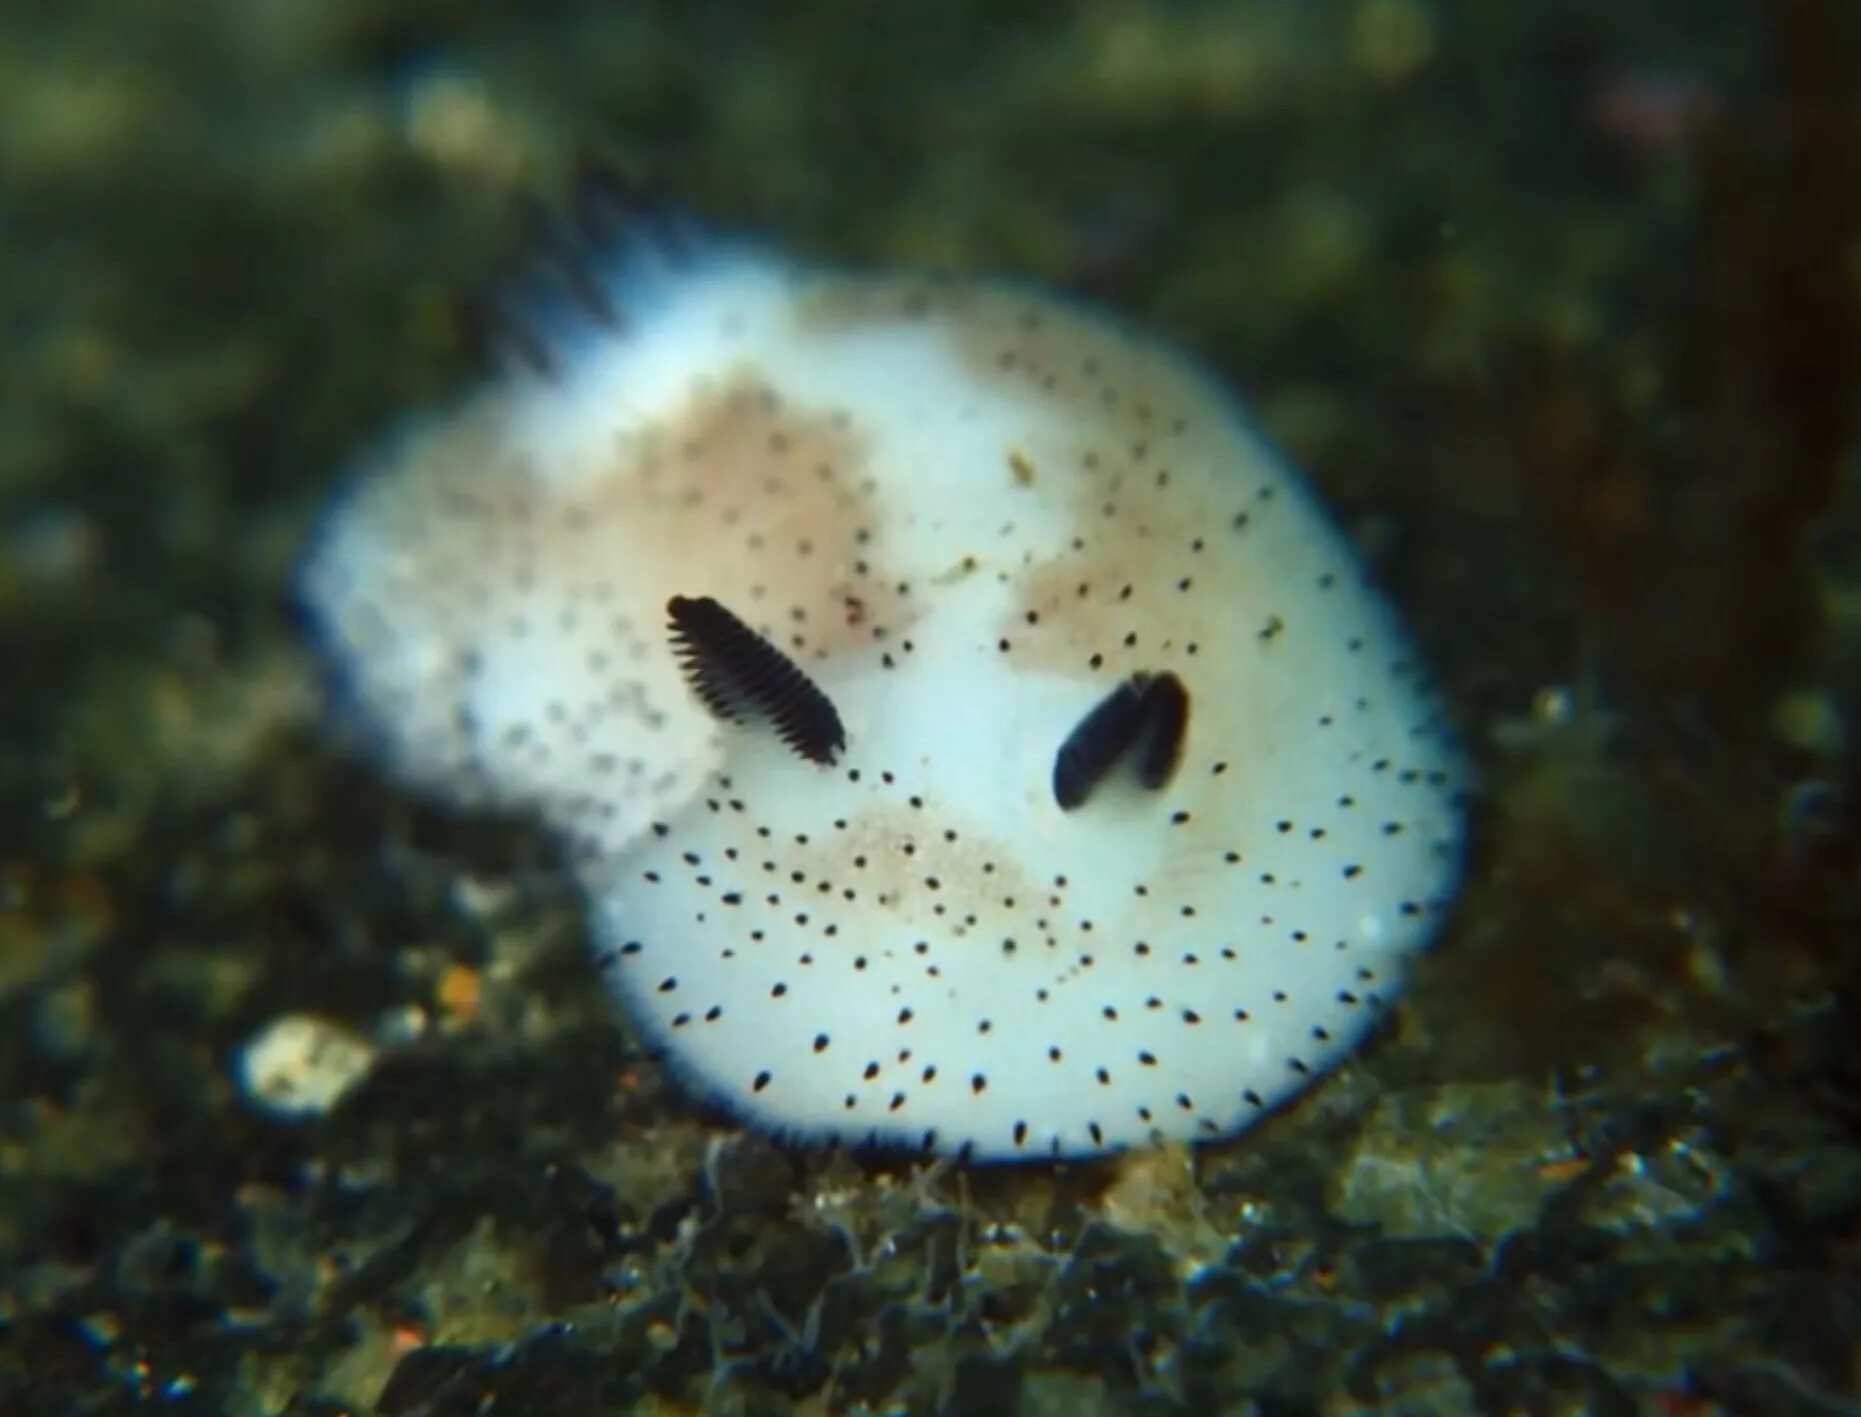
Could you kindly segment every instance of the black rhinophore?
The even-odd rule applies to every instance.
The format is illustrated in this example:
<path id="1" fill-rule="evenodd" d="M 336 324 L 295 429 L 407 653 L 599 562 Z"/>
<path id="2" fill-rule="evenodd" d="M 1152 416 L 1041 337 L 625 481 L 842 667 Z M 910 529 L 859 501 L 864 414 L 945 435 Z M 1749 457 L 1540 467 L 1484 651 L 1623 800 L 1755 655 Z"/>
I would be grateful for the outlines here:
<path id="1" fill-rule="evenodd" d="M 809 761 L 831 766 L 845 746 L 845 731 L 834 704 L 797 664 L 713 598 L 673 596 L 667 603 L 668 626 L 673 648 L 693 690 L 716 716 L 735 723 L 752 716 L 765 720 L 791 749 Z"/>
<path id="2" fill-rule="evenodd" d="M 1187 730 L 1189 710 L 1189 698 L 1186 688 L 1174 674 L 1165 672 L 1148 680 L 1144 690 L 1145 718 L 1137 767 L 1140 783 L 1149 790 L 1158 790 L 1166 786 L 1174 776 Z"/>
<path id="3" fill-rule="evenodd" d="M 1139 782 L 1152 791 L 1165 787 L 1174 774 L 1187 728 L 1189 703 L 1186 688 L 1172 672 L 1158 675 L 1135 673 L 1116 687 L 1087 713 L 1062 743 L 1054 762 L 1052 784 L 1055 801 L 1068 812 L 1084 804 L 1114 766 L 1135 749 Z"/>

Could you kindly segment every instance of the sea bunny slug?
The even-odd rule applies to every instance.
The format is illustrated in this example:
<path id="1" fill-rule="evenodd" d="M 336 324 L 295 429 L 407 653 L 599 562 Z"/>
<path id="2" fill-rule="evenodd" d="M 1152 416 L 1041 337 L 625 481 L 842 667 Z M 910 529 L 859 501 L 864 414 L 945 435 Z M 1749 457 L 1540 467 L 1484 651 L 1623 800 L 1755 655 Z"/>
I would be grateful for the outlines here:
<path id="1" fill-rule="evenodd" d="M 1229 395 L 1185 357 L 1068 300 L 1005 281 L 825 271 L 628 204 L 594 179 L 579 190 L 573 225 L 505 322 L 510 367 L 492 386 L 392 443 L 333 509 L 305 565 L 302 594 L 352 706 L 391 771 L 441 799 L 537 812 L 571 847 L 591 903 L 594 943 L 629 1014 L 690 1086 L 751 1123 L 789 1137 L 1001 1159 L 1071 1156 L 1231 1135 L 1308 1085 L 1356 1046 L 1438 924 L 1458 880 L 1466 772 L 1405 634 L 1308 488 L 1247 426 Z"/>

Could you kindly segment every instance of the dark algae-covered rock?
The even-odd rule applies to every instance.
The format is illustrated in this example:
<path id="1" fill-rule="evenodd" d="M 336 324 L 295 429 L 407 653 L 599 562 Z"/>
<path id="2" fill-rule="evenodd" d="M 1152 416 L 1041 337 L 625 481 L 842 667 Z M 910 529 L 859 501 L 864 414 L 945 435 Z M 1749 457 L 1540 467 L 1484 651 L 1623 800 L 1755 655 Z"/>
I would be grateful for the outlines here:
<path id="1" fill-rule="evenodd" d="M 1861 1409 L 1861 857 L 1852 708 L 1861 689 L 1861 14 L 1840 0 L 1705 9 L 1407 1 L 890 6 L 880 26 L 823 3 L 486 6 L 129 1 L 0 11 L 0 630 L 10 671 L 0 701 L 0 1414 L 1055 1414 L 1842 1414 Z M 331 674 L 329 601 L 307 605 L 304 548 L 330 545 L 337 488 L 423 450 L 492 447 L 513 425 L 447 423 L 490 383 L 565 376 L 626 317 L 641 327 L 698 297 L 655 264 L 706 253 L 804 324 L 695 396 L 694 463 L 737 470 L 741 507 L 672 472 L 666 520 L 722 539 L 553 540 L 503 531 L 471 548 L 398 524 L 345 636 L 442 626 L 393 680 Z M 1241 401 L 1272 496 L 1203 531 L 1172 521 L 1205 484 L 1139 409 L 1184 373 Z M 1052 937 L 1073 953 L 1049 995 L 1103 987 L 1128 1053 L 1097 1058 L 1006 985 L 985 1019 L 936 1013 L 930 991 L 962 961 L 1006 981 Z M 650 666 L 613 720 L 684 733 L 691 773 L 616 795 L 628 758 L 543 690 L 639 643 Z M 501 639 L 472 592 L 642 575 L 658 601 L 624 634 L 587 616 Z M 1346 587 L 1359 619 L 1398 622 L 1416 649 L 1294 727 L 1278 709 L 1309 701 L 1322 612 Z M 1445 712 L 1383 769 L 1320 749 L 1394 684 Z M 544 461 L 503 472 L 526 489 L 626 413 L 598 377 L 596 404 L 526 403 Z M 989 473 L 939 513 L 903 444 L 951 458 L 976 426 Z M 963 380 L 899 390 L 891 338 L 951 337 Z M 1244 1101 L 1225 1112 L 1179 1083 L 1108 1121 L 1091 1098 L 1200 1066 Z M 1238 824 L 1246 860 L 1139 876 L 1144 853 Z M 1343 772 L 1439 800 L 1352 827 Z M 1217 1018 L 1191 986 L 1227 948 L 1261 995 Z M 1440 872 L 1420 918 L 1368 894 L 1398 860 Z M 1076 468 L 1054 460 L 1051 409 L 1090 388 L 1096 404 Z M 740 924 L 795 955 L 794 974 L 745 991 Z M 1407 970 L 1404 988 L 1332 978 L 1373 937 Z M 896 534 L 901 508 L 986 530 L 980 549 Z M 958 835 L 859 879 L 916 816 Z M 748 786 L 681 816 L 727 743 Z M 1276 548 L 1309 485 L 1329 510 L 1320 540 Z M 733 850 L 784 903 L 724 902 Z M 994 748 L 986 774 L 956 749 L 908 754 L 946 728 Z M 845 644 L 911 691 L 887 712 Z M 854 381 L 834 411 L 783 391 Z M 535 637 L 582 654 L 580 667 L 524 658 Z M 963 855 L 982 802 L 998 853 Z M 464 495 L 441 458 L 419 491 Z M 1061 853 L 1030 890 L 996 880 Z M 716 1004 L 735 1030 L 686 1044 Z M 1124 345 L 1086 307 L 1149 333 Z M 1332 806 L 1274 810 L 1296 785 Z M 773 1024 L 827 1000 L 805 1033 Z"/>

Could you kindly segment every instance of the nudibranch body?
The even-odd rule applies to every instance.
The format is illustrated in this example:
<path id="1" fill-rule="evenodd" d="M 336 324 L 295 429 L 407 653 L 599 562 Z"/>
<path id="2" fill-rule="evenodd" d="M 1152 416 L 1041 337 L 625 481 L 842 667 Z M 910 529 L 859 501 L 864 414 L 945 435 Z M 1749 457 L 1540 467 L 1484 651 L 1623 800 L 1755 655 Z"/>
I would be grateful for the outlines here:
<path id="1" fill-rule="evenodd" d="M 533 809 L 572 845 L 591 901 L 595 943 L 630 1014 L 692 1086 L 753 1123 L 789 1136 L 993 1158 L 1073 1156 L 1233 1133 L 1307 1085 L 1356 1046 L 1437 924 L 1458 880 L 1466 772 L 1401 627 L 1309 490 L 1250 430 L 1227 394 L 1182 355 L 1060 298 L 1002 281 L 820 271 L 763 251 L 691 237 L 660 245 L 635 232 L 564 266 L 554 312 L 521 332 L 527 366 L 401 442 L 337 507 L 305 573 L 306 600 L 391 767 L 451 800 Z"/>

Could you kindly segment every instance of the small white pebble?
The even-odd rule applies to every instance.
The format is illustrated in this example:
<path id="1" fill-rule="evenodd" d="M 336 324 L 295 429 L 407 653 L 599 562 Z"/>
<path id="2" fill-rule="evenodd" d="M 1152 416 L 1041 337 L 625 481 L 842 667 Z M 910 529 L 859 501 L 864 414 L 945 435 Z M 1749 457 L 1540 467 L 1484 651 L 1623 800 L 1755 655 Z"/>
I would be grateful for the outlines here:
<path id="1" fill-rule="evenodd" d="M 377 1020 L 373 1032 L 375 1043 L 384 1048 L 402 1047 L 421 1039 L 427 1034 L 432 1022 L 427 1010 L 416 1002 L 385 1011 Z"/>
<path id="2" fill-rule="evenodd" d="M 368 1073 L 378 1054 L 370 1041 L 343 1025 L 311 1014 L 291 1014 L 278 1018 L 254 1035 L 241 1050 L 235 1065 L 240 1085 L 254 1105 L 288 1119 L 324 1115 Z"/>
<path id="3" fill-rule="evenodd" d="M 512 912 L 520 902 L 520 893 L 513 883 L 462 875 L 453 883 L 451 894 L 453 905 L 459 912 L 480 924 L 489 924 Z"/>

